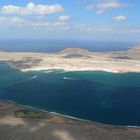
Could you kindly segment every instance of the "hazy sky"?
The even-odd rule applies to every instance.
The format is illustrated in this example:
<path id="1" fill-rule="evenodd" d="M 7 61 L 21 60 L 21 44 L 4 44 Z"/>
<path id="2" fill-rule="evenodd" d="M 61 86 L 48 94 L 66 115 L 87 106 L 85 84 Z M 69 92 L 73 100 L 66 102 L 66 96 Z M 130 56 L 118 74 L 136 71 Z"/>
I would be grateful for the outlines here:
<path id="1" fill-rule="evenodd" d="M 0 0 L 0 38 L 44 38 L 51 39 L 55 38 L 66 39 L 77 39 L 110 40 L 119 40 L 139 41 L 140 35 L 140 0 L 29 0 Z"/>

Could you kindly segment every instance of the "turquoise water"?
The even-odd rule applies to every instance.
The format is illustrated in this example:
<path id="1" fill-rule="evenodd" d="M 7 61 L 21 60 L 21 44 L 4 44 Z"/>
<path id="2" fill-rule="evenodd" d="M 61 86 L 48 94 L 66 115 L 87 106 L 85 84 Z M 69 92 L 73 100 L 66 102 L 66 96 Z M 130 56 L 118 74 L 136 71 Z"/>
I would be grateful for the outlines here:
<path id="1" fill-rule="evenodd" d="M 5 64 L 0 64 L 0 99 L 6 99 L 15 101 L 18 103 L 35 107 L 72 116 L 79 118 L 84 119 L 95 121 L 101 123 L 111 124 L 118 125 L 135 125 L 140 126 L 140 73 L 136 73 L 116 74 L 98 71 L 92 72 L 69 72 L 65 73 L 61 71 L 45 72 L 46 71 L 38 72 L 33 72 L 23 73 L 12 68 Z"/>

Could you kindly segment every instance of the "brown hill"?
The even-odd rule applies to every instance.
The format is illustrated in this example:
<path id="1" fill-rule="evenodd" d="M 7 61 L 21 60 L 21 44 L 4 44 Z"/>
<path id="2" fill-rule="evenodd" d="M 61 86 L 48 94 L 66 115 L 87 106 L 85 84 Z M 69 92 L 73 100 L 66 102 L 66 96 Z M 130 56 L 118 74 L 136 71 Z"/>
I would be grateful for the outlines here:
<path id="1" fill-rule="evenodd" d="M 66 54 L 90 54 L 93 53 L 85 49 L 79 48 L 67 48 L 63 50 L 59 53 Z"/>
<path id="2" fill-rule="evenodd" d="M 135 59 L 140 59 L 140 45 L 137 46 L 127 51 L 127 56 L 132 58 Z"/>

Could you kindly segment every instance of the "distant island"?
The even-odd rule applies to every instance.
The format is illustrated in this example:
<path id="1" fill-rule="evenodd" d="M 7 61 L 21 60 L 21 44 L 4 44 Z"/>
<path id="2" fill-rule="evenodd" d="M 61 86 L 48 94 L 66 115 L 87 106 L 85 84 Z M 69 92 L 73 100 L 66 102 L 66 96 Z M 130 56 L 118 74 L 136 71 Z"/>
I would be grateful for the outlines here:
<path id="1" fill-rule="evenodd" d="M 102 71 L 118 73 L 133 72 L 140 72 L 140 46 L 137 46 L 130 49 L 128 51 L 110 52 L 91 52 L 87 50 L 78 48 L 68 48 L 63 50 L 59 52 L 51 53 L 43 53 L 23 52 L 8 52 L 0 51 L 0 61 L 6 63 L 19 70 L 24 72 L 31 71 L 41 71 L 59 69 L 57 70 L 72 71 Z"/>

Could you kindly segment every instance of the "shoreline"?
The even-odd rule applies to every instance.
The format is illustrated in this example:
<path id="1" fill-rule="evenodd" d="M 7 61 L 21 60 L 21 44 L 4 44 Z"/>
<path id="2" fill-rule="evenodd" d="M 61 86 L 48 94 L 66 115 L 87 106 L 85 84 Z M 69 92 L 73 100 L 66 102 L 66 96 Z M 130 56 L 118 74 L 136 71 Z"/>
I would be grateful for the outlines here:
<path id="1" fill-rule="evenodd" d="M 119 74 L 134 73 L 140 73 L 140 70 L 136 71 L 113 71 L 109 70 L 97 69 L 92 70 L 86 69 L 76 69 L 78 70 L 73 69 L 69 70 L 71 69 L 67 70 L 58 68 L 60 69 L 53 69 L 49 68 L 51 69 L 41 68 L 36 68 L 24 69 L 20 69 L 11 64 L 10 64 L 7 62 L 0 62 L 0 64 L 6 64 L 10 66 L 12 68 L 19 71 L 24 73 L 29 72 L 38 72 L 49 73 L 57 71 L 60 71 L 60 73 L 63 72 L 61 73 L 74 72 L 99 72 L 97 71 L 102 72 L 110 73 Z"/>
<path id="2" fill-rule="evenodd" d="M 129 125 L 119 125 L 107 124 L 98 122 L 85 119 L 83 119 L 75 117 L 68 115 L 55 112 L 51 111 L 47 111 L 47 109 L 45 110 L 46 109 L 42 109 L 40 108 L 27 105 L 21 104 L 11 100 L 1 99 L 0 98 L 0 102 L 4 102 L 14 104 L 15 106 L 19 106 L 24 107 L 28 109 L 32 109 L 38 111 L 39 111 L 50 114 L 57 115 L 63 117 L 67 119 L 71 119 L 77 121 L 88 123 L 97 125 L 102 126 L 112 127 L 119 128 L 133 128 L 140 129 L 140 126 L 135 126 L 131 125 L 133 126 Z"/>
<path id="3" fill-rule="evenodd" d="M 97 69 L 94 70 L 90 69 L 92 70 L 88 69 L 76 69 L 78 70 L 73 69 L 69 70 L 71 69 L 68 70 L 62 69 L 63 72 L 98 72 L 96 71 L 111 73 L 119 74 L 132 73 L 140 73 L 140 70 L 136 71 L 113 71 L 109 70 Z M 24 73 L 29 72 L 45 72 L 49 71 L 54 72 L 54 71 L 58 71 L 61 69 L 48 69 L 38 68 L 32 69 L 33 68 L 29 69 L 22 69 L 24 70 L 20 69 L 20 71 Z"/>

